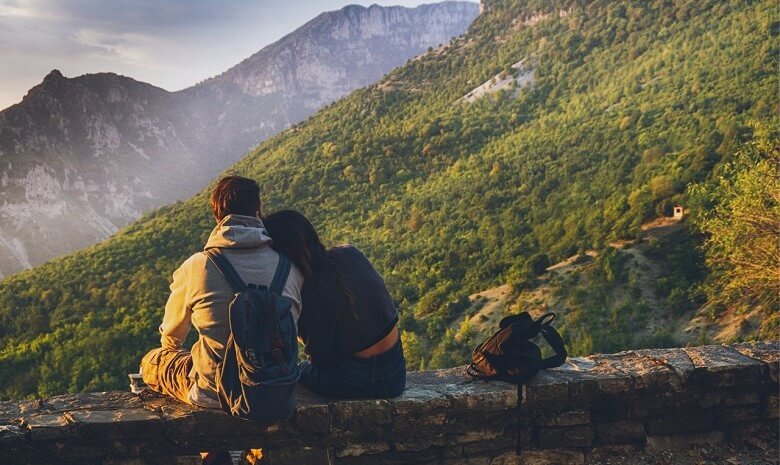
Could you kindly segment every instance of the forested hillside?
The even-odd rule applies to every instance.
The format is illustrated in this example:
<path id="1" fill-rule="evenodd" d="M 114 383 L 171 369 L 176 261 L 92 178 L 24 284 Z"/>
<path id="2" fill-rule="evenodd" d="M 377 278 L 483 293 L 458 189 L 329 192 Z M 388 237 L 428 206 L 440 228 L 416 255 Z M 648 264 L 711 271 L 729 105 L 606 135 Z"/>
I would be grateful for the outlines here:
<path id="1" fill-rule="evenodd" d="M 676 203 L 689 204 L 688 184 L 709 185 L 743 143 L 775 133 L 778 109 L 778 14 L 775 1 L 657 0 L 644 2 L 508 1 L 494 0 L 464 36 L 393 71 L 378 84 L 359 90 L 260 146 L 230 170 L 259 180 L 267 209 L 297 208 L 309 216 L 330 244 L 352 242 L 365 251 L 385 277 L 400 308 L 407 350 L 415 367 L 431 365 L 427 356 L 469 305 L 467 295 L 507 283 L 518 291 L 533 285 L 534 269 L 589 249 L 602 250 L 612 241 L 637 237 L 643 224 Z M 186 256 L 200 249 L 212 225 L 206 192 L 146 216 L 102 244 L 0 282 L 0 398 L 123 387 L 139 356 L 154 343 L 171 273 Z M 686 226 L 682 251 L 663 253 L 677 267 L 659 292 L 698 306 L 706 297 L 707 261 L 699 251 L 700 235 L 697 221 Z M 623 318 L 611 331 L 601 327 L 611 316 L 591 318 L 589 312 L 602 311 L 582 299 L 578 317 L 566 321 L 565 336 L 576 352 L 620 346 L 619 332 L 644 323 L 642 318 Z M 730 337 L 738 339 L 757 335 L 770 307 Z M 461 98 L 493 79 L 509 84 L 469 102 Z M 722 306 L 708 308 L 711 323 L 719 323 Z M 711 208 L 717 194 L 695 204 Z M 664 343 L 652 338 L 630 344 Z"/>

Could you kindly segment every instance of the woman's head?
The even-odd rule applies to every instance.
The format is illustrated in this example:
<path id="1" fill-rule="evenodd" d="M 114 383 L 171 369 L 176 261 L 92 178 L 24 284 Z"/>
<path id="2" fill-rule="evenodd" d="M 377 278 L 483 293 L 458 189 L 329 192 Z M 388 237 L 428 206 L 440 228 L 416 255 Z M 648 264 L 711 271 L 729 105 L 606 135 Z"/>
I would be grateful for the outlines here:
<path id="1" fill-rule="evenodd" d="M 320 240 L 315 229 L 306 217 L 297 211 L 289 210 L 283 210 L 264 217 L 263 222 L 269 234 L 273 240 L 273 246 L 276 251 L 286 256 L 303 272 L 304 276 L 309 276 L 322 267 L 327 263 L 327 250 Z"/>

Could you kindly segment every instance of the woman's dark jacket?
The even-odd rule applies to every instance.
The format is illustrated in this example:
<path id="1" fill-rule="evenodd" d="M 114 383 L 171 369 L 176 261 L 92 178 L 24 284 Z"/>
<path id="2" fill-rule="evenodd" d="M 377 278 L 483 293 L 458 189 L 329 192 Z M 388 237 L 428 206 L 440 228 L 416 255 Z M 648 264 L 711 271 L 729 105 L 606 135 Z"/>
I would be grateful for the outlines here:
<path id="1" fill-rule="evenodd" d="M 299 323 L 299 333 L 306 346 L 306 351 L 314 365 L 324 365 L 369 348 L 385 337 L 398 321 L 397 311 L 383 279 L 363 253 L 354 246 L 346 245 L 334 248 L 328 251 L 330 266 L 306 279 L 302 291 L 302 313 Z M 334 268 L 338 271 L 342 286 L 351 293 L 354 305 L 351 309 L 348 298 L 341 290 Z"/>

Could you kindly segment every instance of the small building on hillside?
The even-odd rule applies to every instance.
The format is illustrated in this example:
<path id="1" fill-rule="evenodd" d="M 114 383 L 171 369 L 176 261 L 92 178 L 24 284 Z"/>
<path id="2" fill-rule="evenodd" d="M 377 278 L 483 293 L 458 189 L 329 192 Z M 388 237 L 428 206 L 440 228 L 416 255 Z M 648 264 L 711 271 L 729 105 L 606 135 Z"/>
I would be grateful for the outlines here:
<path id="1" fill-rule="evenodd" d="M 675 206 L 673 210 L 673 218 L 678 220 L 682 220 L 684 218 L 685 212 L 684 208 L 680 204 L 676 205 Z"/>

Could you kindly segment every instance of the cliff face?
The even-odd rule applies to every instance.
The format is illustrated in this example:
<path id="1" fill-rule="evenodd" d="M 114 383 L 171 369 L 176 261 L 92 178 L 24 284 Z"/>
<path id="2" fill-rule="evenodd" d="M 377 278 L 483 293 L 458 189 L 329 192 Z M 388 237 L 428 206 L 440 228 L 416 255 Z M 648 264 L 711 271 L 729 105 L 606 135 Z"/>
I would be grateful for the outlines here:
<path id="1" fill-rule="evenodd" d="M 97 74 L 68 79 L 55 70 L 28 93 L 24 100 L 0 113 L 0 273 L 7 273 L 23 267 L 29 267 L 55 256 L 104 238 L 128 221 L 160 203 L 189 193 L 192 187 L 175 181 L 176 175 L 198 170 L 192 151 L 193 145 L 181 139 L 181 123 L 170 109 L 173 95 L 156 87 L 112 74 Z"/>
<path id="2" fill-rule="evenodd" d="M 351 91 L 371 83 L 405 61 L 464 32 L 478 12 L 477 3 L 448 2 L 414 8 L 349 6 L 339 11 L 325 13 L 217 77 L 175 93 L 108 72 L 68 79 L 55 69 L 18 104 L 0 112 L 0 277 L 101 240 L 148 210 L 189 196 L 261 141 L 299 121 Z"/>

